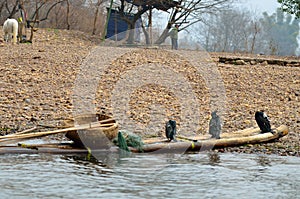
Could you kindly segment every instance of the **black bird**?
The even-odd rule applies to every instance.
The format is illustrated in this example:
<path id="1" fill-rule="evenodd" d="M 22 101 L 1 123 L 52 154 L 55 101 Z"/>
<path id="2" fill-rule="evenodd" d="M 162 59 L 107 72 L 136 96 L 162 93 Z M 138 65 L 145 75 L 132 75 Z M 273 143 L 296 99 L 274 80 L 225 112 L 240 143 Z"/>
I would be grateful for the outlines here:
<path id="1" fill-rule="evenodd" d="M 175 140 L 176 132 L 176 121 L 172 120 L 169 120 L 166 124 L 165 130 L 166 136 L 169 141 Z"/>
<path id="2" fill-rule="evenodd" d="M 211 118 L 212 117 L 209 123 L 209 134 L 212 135 L 212 138 L 220 139 L 221 127 L 221 122 L 220 118 L 217 114 L 217 111 L 213 111 L 211 114 Z"/>
<path id="3" fill-rule="evenodd" d="M 270 122 L 267 115 L 262 111 L 257 111 L 255 114 L 255 119 L 261 131 L 261 133 L 265 133 L 269 132 L 273 133 L 273 130 L 272 132 Z"/>

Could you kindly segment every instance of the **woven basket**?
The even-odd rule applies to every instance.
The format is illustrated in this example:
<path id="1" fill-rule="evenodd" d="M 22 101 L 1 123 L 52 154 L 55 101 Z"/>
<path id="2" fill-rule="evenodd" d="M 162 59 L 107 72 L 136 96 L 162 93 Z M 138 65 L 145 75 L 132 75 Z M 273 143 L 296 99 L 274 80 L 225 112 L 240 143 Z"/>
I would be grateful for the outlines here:
<path id="1" fill-rule="evenodd" d="M 75 145 L 80 146 L 87 145 L 98 146 L 96 147 L 106 146 L 110 140 L 114 139 L 118 134 L 118 124 L 115 120 L 111 120 L 107 122 L 103 122 L 102 124 L 106 124 L 108 126 L 76 131 L 70 131 L 66 133 L 66 137 L 73 141 Z M 78 117 L 77 116 L 75 120 L 79 125 L 83 124 L 87 124 L 98 121 L 102 121 L 108 119 L 112 119 L 110 116 L 98 114 L 93 114 L 89 115 L 83 115 Z M 81 139 L 85 140 L 82 143 Z"/>

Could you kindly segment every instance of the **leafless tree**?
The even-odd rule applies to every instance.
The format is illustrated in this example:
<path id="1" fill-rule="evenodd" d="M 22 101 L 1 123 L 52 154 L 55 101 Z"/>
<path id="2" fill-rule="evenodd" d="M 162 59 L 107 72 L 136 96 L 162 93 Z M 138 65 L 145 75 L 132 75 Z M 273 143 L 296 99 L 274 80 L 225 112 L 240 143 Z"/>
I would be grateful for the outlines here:
<path id="1" fill-rule="evenodd" d="M 163 32 L 159 38 L 155 43 L 158 44 L 162 44 L 169 35 L 169 32 L 172 26 L 172 25 L 177 24 L 180 26 L 179 31 L 181 31 L 198 22 L 203 21 L 203 16 L 206 14 L 212 14 L 216 13 L 221 10 L 224 9 L 228 8 L 233 1 L 234 0 L 195 0 L 197 1 L 191 0 L 179 0 L 177 6 L 172 8 L 170 13 L 169 15 L 169 19 L 167 23 Z"/>
<path id="2" fill-rule="evenodd" d="M 199 32 L 198 37 L 204 47 L 209 51 L 214 51 L 237 52 L 254 52 L 258 44 L 257 40 L 258 40 L 261 29 L 259 21 L 253 17 L 253 13 L 242 10 L 230 9 L 225 11 L 220 12 L 216 15 L 208 17 L 205 24 L 199 25 L 196 29 L 197 32 Z"/>
<path id="3" fill-rule="evenodd" d="M 256 45 L 257 36 L 261 31 L 261 27 L 259 23 L 257 21 L 253 21 L 255 22 L 252 22 L 252 26 L 254 31 L 253 30 L 253 34 L 251 46 L 251 53 L 254 53 L 255 43 Z"/>
<path id="4" fill-rule="evenodd" d="M 173 24 L 177 24 L 181 26 L 179 32 L 194 24 L 202 20 L 202 15 L 205 13 L 213 13 L 228 6 L 233 0 L 182 0 L 176 1 L 160 0 L 152 1 L 153 4 L 146 5 L 135 6 L 131 4 L 128 5 L 125 0 L 120 0 L 120 5 L 119 10 L 122 16 L 123 16 L 123 20 L 127 22 L 129 26 L 129 30 L 133 30 L 135 22 L 145 13 L 152 9 L 156 9 L 165 11 L 169 13 L 168 21 L 164 30 L 155 43 L 158 44 L 162 44 L 169 35 L 169 32 Z M 133 31 L 129 35 L 128 41 L 130 44 L 133 40 L 134 35 Z M 126 17 L 125 12 L 132 14 L 133 18 Z"/>
<path id="5" fill-rule="evenodd" d="M 0 10 L 1 24 L 8 18 L 13 18 L 19 11 L 19 6 L 20 2 L 25 1 L 23 0 L 0 0 Z"/>
<path id="6" fill-rule="evenodd" d="M 95 35 L 96 34 L 97 26 L 97 22 L 99 18 L 99 13 L 104 6 L 103 5 L 109 0 L 88 0 L 89 5 L 90 9 L 90 10 L 94 12 L 93 23 L 92 35 Z"/>

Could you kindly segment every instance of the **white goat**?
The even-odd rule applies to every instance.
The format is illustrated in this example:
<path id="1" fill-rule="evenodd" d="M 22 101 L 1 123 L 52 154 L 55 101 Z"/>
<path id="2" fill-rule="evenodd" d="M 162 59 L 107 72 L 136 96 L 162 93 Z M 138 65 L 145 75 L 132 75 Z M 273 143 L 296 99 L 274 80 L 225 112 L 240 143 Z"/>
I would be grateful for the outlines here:
<path id="1" fill-rule="evenodd" d="M 15 19 L 7 19 L 4 23 L 3 27 L 4 35 L 4 41 L 8 42 L 9 40 L 10 42 L 12 37 L 13 39 L 13 44 L 16 44 L 17 42 L 18 26 L 18 21 Z"/>

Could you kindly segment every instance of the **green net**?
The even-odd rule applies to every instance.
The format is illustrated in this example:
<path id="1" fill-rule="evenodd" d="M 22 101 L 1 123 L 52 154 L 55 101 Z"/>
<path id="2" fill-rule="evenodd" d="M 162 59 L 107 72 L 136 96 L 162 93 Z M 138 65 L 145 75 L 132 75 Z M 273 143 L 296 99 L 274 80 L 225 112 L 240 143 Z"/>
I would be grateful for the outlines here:
<path id="1" fill-rule="evenodd" d="M 137 149 L 138 151 L 143 152 L 143 146 L 144 144 L 141 137 L 131 132 L 124 130 L 120 130 L 118 134 L 118 139 L 115 138 L 113 141 L 116 145 L 120 148 L 124 150 L 129 151 L 128 146 L 132 147 Z"/>
<path id="2" fill-rule="evenodd" d="M 118 131 L 118 139 L 117 140 L 119 148 L 125 150 L 125 151 L 129 151 L 128 144 L 127 146 L 126 140 L 120 131 L 119 133 Z"/>

